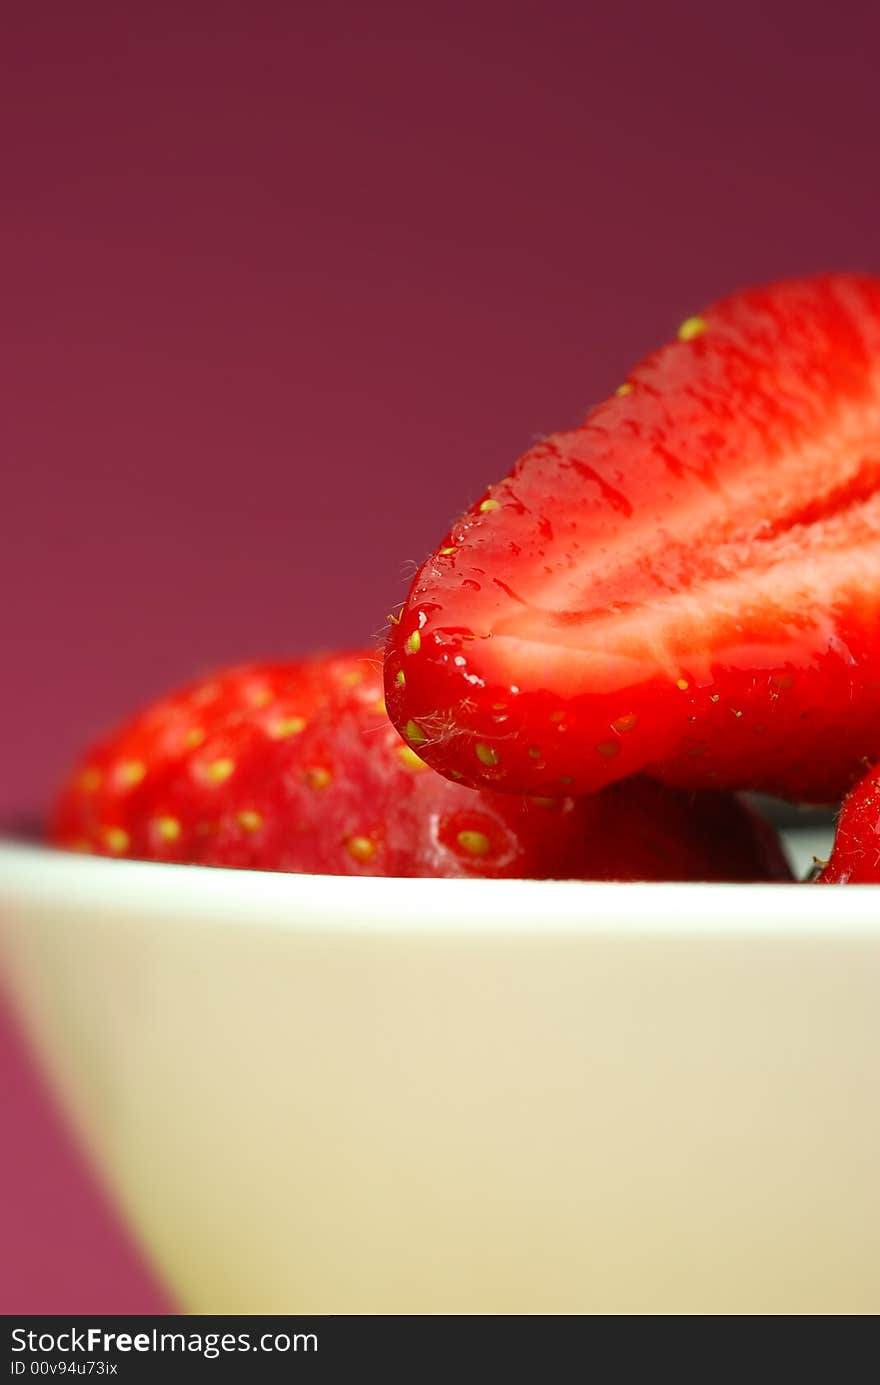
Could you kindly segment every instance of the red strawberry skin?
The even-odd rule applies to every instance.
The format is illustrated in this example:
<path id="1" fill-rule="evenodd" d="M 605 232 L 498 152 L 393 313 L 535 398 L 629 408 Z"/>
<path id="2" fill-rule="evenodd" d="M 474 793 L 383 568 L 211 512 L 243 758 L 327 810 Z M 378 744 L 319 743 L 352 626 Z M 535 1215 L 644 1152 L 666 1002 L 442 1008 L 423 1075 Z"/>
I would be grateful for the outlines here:
<path id="1" fill-rule="evenodd" d="M 534 799 L 472 790 L 434 774 L 398 737 L 385 715 L 379 658 L 370 650 L 293 662 L 237 668 L 189 687 L 147 709 L 86 754 L 59 799 L 51 826 L 51 839 L 60 846 L 111 856 L 279 871 L 363 875 L 745 880 L 790 878 L 774 836 L 731 795 L 678 793 L 646 780 L 620 784 L 589 798 Z"/>
<path id="2" fill-rule="evenodd" d="M 829 862 L 818 878 L 817 884 L 880 884 L 880 767 L 874 767 L 852 791 L 844 801 L 839 817 L 833 850 Z"/>
<path id="3" fill-rule="evenodd" d="M 593 792 L 611 781 L 642 772 L 680 786 L 750 788 L 816 802 L 837 800 L 880 748 L 880 278 L 832 275 L 736 294 L 683 324 L 678 337 L 637 366 L 616 395 L 593 410 L 580 427 L 541 441 L 455 525 L 419 572 L 387 646 L 386 685 L 390 718 L 430 765 L 471 785 L 546 795 Z"/>

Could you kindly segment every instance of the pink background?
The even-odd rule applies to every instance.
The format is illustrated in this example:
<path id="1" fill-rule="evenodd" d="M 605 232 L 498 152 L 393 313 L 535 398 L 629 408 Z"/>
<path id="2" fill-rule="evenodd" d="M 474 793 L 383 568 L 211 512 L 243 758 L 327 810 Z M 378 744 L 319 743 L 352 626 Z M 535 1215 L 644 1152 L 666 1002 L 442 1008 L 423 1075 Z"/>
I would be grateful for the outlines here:
<path id="1" fill-rule="evenodd" d="M 40 811 L 75 748 L 129 708 L 203 668 L 259 654 L 362 641 L 378 633 L 408 574 L 449 523 L 539 433 L 574 422 L 643 353 L 704 302 L 747 281 L 829 267 L 878 267 L 879 12 L 875 5 L 744 2 L 726 12 L 705 3 L 577 3 L 321 4 L 56 4 L 7 8 L 0 30 L 0 119 L 3 131 L 0 243 L 3 486 L 0 558 L 8 663 L 0 687 L 4 748 L 0 811 L 9 818 Z M 161 1301 L 63 1137 L 8 1028 L 3 1026 L 0 1191 L 5 1242 L 0 1305 L 6 1311 L 148 1311 Z"/>

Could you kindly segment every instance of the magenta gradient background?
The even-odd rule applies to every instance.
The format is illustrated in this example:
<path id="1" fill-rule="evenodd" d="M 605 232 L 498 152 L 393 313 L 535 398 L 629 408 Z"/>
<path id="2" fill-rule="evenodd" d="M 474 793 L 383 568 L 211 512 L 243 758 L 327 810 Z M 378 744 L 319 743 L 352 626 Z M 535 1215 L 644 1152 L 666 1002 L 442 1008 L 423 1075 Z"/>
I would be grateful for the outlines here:
<path id="1" fill-rule="evenodd" d="M 56 4 L 8 9 L 0 27 L 0 115 L 3 131 L 0 240 L 3 483 L 1 556 L 7 662 L 0 690 L 5 728 L 0 812 L 39 812 L 77 746 L 130 708 L 189 675 L 235 659 L 370 639 L 405 591 L 405 577 L 460 511 L 539 433 L 574 422 L 640 356 L 707 300 L 746 282 L 829 267 L 880 268 L 878 8 L 874 5 L 586 3 L 321 4 Z M 11 1036 L 4 1028 L 3 1260 L 0 1306 L 7 1311 L 147 1311 L 161 1302 L 60 1133 Z"/>

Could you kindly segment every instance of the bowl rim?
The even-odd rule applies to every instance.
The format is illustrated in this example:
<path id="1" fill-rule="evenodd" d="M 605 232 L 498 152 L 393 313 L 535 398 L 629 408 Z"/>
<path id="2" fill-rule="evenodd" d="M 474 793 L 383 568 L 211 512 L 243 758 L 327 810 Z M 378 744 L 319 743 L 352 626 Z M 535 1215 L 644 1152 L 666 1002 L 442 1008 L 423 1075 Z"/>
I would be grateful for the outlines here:
<path id="1" fill-rule="evenodd" d="M 196 926 L 211 927 L 221 922 L 287 931 L 379 931 L 418 935 L 426 932 L 447 934 L 520 933 L 540 935 L 617 933 L 630 936 L 718 935 L 867 935 L 880 940 L 877 885 L 851 885 L 842 890 L 781 883 L 734 884 L 399 878 L 292 874 L 83 856 L 42 845 L 0 841 L 0 923 L 7 909 L 40 908 L 43 913 L 103 915 L 142 921 L 166 913 Z"/>

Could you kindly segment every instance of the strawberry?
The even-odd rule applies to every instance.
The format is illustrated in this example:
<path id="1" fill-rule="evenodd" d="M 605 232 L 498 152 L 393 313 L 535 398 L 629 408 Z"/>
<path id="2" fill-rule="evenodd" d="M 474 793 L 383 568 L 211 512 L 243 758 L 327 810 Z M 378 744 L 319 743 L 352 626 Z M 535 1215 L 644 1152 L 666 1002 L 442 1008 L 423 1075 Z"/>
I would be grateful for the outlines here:
<path id="1" fill-rule="evenodd" d="M 840 812 L 831 858 L 819 876 L 817 883 L 880 884 L 880 768 L 874 767 L 847 796 Z"/>
<path id="2" fill-rule="evenodd" d="M 676 786 L 750 788 L 816 802 L 836 800 L 859 773 L 864 757 L 880 758 L 880 278 L 831 275 L 737 294 L 683 323 L 676 340 L 637 365 L 613 397 L 594 409 L 580 427 L 537 443 L 452 529 L 421 569 L 387 643 L 386 684 L 390 717 L 415 750 L 437 770 L 470 785 L 545 795 L 591 792 L 626 776 L 644 772 Z"/>
<path id="3" fill-rule="evenodd" d="M 395 732 L 385 714 L 378 661 L 371 650 L 286 663 L 238 668 L 190 686 L 147 709 L 87 754 L 59 799 L 50 833 L 56 844 L 113 856 L 281 871 L 367 875 L 750 879 L 787 878 L 787 870 L 772 834 L 731 795 L 678 793 L 648 781 L 622 784 L 590 798 L 527 799 L 468 789 L 432 773 Z"/>

